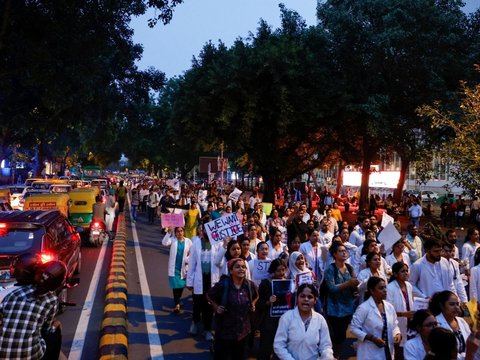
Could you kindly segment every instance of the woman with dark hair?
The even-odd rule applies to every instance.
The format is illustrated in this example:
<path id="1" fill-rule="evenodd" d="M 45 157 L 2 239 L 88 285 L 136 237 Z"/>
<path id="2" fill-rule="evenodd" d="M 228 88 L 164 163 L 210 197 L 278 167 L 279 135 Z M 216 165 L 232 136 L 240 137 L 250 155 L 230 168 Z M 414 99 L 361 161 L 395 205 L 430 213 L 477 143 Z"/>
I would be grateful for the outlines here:
<path id="1" fill-rule="evenodd" d="M 458 357 L 458 353 L 456 345 L 456 337 L 452 331 L 441 327 L 433 328 L 428 337 L 428 341 L 430 350 L 424 360 L 456 360 Z"/>
<path id="2" fill-rule="evenodd" d="M 285 250 L 285 246 L 282 241 L 282 237 L 283 237 L 282 233 L 278 228 L 274 227 L 270 227 L 269 230 L 269 239 L 267 242 L 269 248 L 269 252 L 268 257 L 273 260 L 274 259 L 278 258 Z"/>
<path id="3" fill-rule="evenodd" d="M 228 359 L 239 360 L 244 359 L 245 348 L 248 336 L 251 331 L 251 315 L 255 310 L 255 304 L 258 299 L 258 294 L 257 289 L 254 283 L 245 278 L 248 271 L 245 260 L 238 257 L 228 261 L 227 267 L 230 275 L 221 280 L 212 288 L 207 292 L 207 298 L 211 305 L 215 314 L 215 332 L 214 355 L 216 360 L 221 360 Z"/>
<path id="4" fill-rule="evenodd" d="M 302 284 L 298 289 L 296 298 L 297 306 L 293 309 L 286 312 L 280 319 L 274 342 L 274 350 L 277 357 L 281 360 L 311 360 L 322 359 L 329 360 L 333 359 L 333 352 L 327 323 L 321 314 L 315 312 L 314 308 L 318 295 L 316 288 L 311 284 Z"/>
<path id="5" fill-rule="evenodd" d="M 355 308 L 355 300 L 358 293 L 357 287 L 359 283 L 352 266 L 346 263 L 348 256 L 345 246 L 340 242 L 333 242 L 329 251 L 334 260 L 327 268 L 325 272 L 325 283 L 328 289 L 326 300 L 326 308 L 327 318 L 330 325 L 334 356 L 339 359 L 342 345 L 346 338 L 347 328 L 351 321 Z"/>
<path id="6" fill-rule="evenodd" d="M 390 282 L 387 286 L 387 301 L 391 303 L 395 309 L 398 320 L 398 324 L 402 337 L 402 342 L 395 346 L 396 359 L 400 360 L 403 359 L 403 347 L 407 339 L 407 326 L 408 320 L 414 315 L 413 308 L 413 286 L 408 282 L 409 274 L 409 269 L 408 265 L 402 262 L 398 262 L 392 265 L 392 275 Z"/>
<path id="7" fill-rule="evenodd" d="M 366 255 L 366 260 L 367 268 L 360 271 L 358 275 L 358 279 L 359 283 L 358 288 L 360 296 L 359 301 L 361 303 L 366 300 L 365 296 L 367 289 L 367 283 L 370 278 L 375 276 L 381 278 L 387 283 L 387 278 L 385 274 L 381 271 L 381 257 L 379 253 L 371 252 Z"/>
<path id="8" fill-rule="evenodd" d="M 394 343 L 400 343 L 401 339 L 401 335 L 398 323 L 395 309 L 390 303 L 386 301 L 387 291 L 387 283 L 384 279 L 374 276 L 368 279 L 367 286 L 368 294 L 369 298 L 357 308 L 353 316 L 351 324 L 351 333 L 358 339 L 357 358 L 359 360 L 373 359 L 384 360 L 390 360 L 394 359 Z"/>
<path id="9" fill-rule="evenodd" d="M 268 271 L 272 278 L 262 280 L 259 287 L 259 299 L 257 303 L 257 309 L 260 320 L 260 346 L 258 356 L 258 360 L 263 360 L 270 359 L 273 352 L 273 343 L 280 318 L 279 316 L 273 317 L 271 315 L 271 306 L 278 300 L 272 291 L 272 280 L 282 280 L 286 279 L 287 267 L 283 260 L 275 259 L 270 264 Z"/>
<path id="10" fill-rule="evenodd" d="M 417 360 L 424 359 L 427 353 L 429 353 L 430 349 L 428 342 L 428 337 L 433 328 L 438 327 L 438 322 L 432 313 L 429 310 L 423 309 L 415 312 L 409 326 L 410 330 L 416 331 L 416 336 L 405 343 L 404 350 L 404 360 Z"/>
<path id="11" fill-rule="evenodd" d="M 462 256 L 462 260 L 467 262 L 467 270 L 470 270 L 474 265 L 474 256 L 477 249 L 480 248 L 480 233 L 478 229 L 474 228 L 469 228 L 465 237 L 465 240 L 461 252 Z"/>
<path id="12" fill-rule="evenodd" d="M 196 236 L 196 233 L 197 227 L 201 219 L 200 210 L 198 206 L 196 199 L 192 199 L 191 202 L 189 209 L 186 211 L 185 216 L 185 234 L 188 238 L 192 238 Z"/>
<path id="13" fill-rule="evenodd" d="M 167 233 L 162 240 L 162 245 L 170 247 L 168 266 L 168 275 L 170 288 L 172 289 L 175 306 L 173 310 L 175 314 L 180 312 L 180 300 L 184 289 L 186 285 L 186 279 L 190 252 L 190 248 L 192 245 L 192 241 L 184 236 L 184 227 L 176 227 L 175 229 L 169 228 Z"/>
<path id="14" fill-rule="evenodd" d="M 223 246 L 219 246 L 217 253 L 215 257 L 215 264 L 220 270 L 220 275 L 228 275 L 228 269 L 227 265 L 228 261 L 234 258 L 242 258 L 245 260 L 242 256 L 241 245 L 240 241 L 236 240 L 232 240 L 229 238 L 225 238 L 223 242 Z M 246 276 L 248 280 L 250 277 L 250 272 L 248 271 Z M 247 268 L 248 270 L 248 263 L 246 263 Z"/>
<path id="15" fill-rule="evenodd" d="M 430 311 L 436 316 L 439 326 L 452 331 L 457 339 L 457 346 L 459 358 L 465 358 L 466 346 L 466 341 L 471 332 L 469 326 L 465 320 L 461 317 L 461 309 L 459 299 L 453 292 L 447 290 L 436 293 L 432 296 L 429 307 Z"/>
<path id="16" fill-rule="evenodd" d="M 411 264 L 411 263 L 409 255 L 404 251 L 405 247 L 404 241 L 403 240 L 399 240 L 393 244 L 391 252 L 388 256 L 386 256 L 385 260 L 389 266 L 393 266 L 396 262 L 401 262 L 405 263 L 409 268 Z"/>

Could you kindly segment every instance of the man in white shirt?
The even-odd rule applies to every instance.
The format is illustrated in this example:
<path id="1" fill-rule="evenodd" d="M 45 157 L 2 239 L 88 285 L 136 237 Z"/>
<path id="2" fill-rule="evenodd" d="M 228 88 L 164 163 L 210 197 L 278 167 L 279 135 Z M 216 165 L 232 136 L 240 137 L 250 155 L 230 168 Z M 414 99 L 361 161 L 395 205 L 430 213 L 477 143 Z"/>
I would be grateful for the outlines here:
<path id="1" fill-rule="evenodd" d="M 434 293 L 448 290 L 458 295 L 455 286 L 452 275 L 450 272 L 450 265 L 449 261 L 441 256 L 442 250 L 441 243 L 435 239 L 427 239 L 424 244 L 425 250 L 425 255 L 414 263 L 411 268 L 411 272 L 410 281 L 413 287 L 415 295 L 418 295 L 425 298 L 430 298 Z"/>
<path id="2" fill-rule="evenodd" d="M 446 241 L 442 244 L 442 257 L 448 260 L 450 265 L 449 270 L 452 278 L 455 285 L 457 295 L 462 303 L 465 304 L 465 309 L 468 301 L 465 286 L 464 287 L 462 276 L 460 272 L 459 265 L 458 261 L 454 259 L 454 248 L 452 244 Z"/>
<path id="3" fill-rule="evenodd" d="M 365 233 L 370 227 L 370 219 L 367 217 L 363 217 L 359 216 L 357 220 L 359 224 L 352 232 L 350 235 L 349 240 L 350 243 L 359 247 L 362 245 L 365 240 Z"/>
<path id="4" fill-rule="evenodd" d="M 323 219 L 321 223 L 321 229 L 319 232 L 319 236 L 320 242 L 328 247 L 331 245 L 334 235 L 333 233 L 329 231 L 330 221 L 326 219 Z"/>
<path id="5" fill-rule="evenodd" d="M 420 218 L 423 214 L 422 209 L 423 208 L 419 205 L 417 200 L 414 200 L 413 204 L 408 208 L 408 211 L 410 219 L 410 224 L 416 225 L 418 229 L 420 225 Z"/>
<path id="6" fill-rule="evenodd" d="M 408 254 L 410 258 L 412 264 L 423 256 L 422 240 L 418 235 L 418 226 L 411 224 L 409 224 L 407 229 L 408 233 L 406 237 L 404 252 Z"/>

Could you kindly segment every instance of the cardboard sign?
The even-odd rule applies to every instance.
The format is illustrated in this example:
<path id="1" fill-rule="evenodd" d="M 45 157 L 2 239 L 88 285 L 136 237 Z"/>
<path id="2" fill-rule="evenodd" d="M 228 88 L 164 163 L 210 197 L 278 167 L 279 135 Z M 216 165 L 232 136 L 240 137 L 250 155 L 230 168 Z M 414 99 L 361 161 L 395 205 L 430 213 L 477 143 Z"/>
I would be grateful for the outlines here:
<path id="1" fill-rule="evenodd" d="M 264 202 L 262 203 L 263 207 L 263 212 L 268 216 L 270 215 L 272 211 L 273 205 L 272 203 Z"/>
<path id="2" fill-rule="evenodd" d="M 291 286 L 291 280 L 272 280 L 272 294 L 276 296 L 276 301 L 271 305 L 270 312 L 270 317 L 280 317 L 287 311 L 293 308 L 292 293 L 290 292 Z"/>
<path id="3" fill-rule="evenodd" d="M 416 311 L 424 309 L 428 309 L 429 305 L 429 300 L 427 299 L 415 297 L 414 299 L 413 310 L 414 311 Z"/>
<path id="4" fill-rule="evenodd" d="M 236 202 L 237 202 L 239 198 L 242 193 L 242 191 L 235 187 L 233 191 L 230 193 L 229 198 L 230 199 Z"/>
<path id="5" fill-rule="evenodd" d="M 296 275 L 296 289 L 303 284 L 312 284 L 314 283 L 314 279 L 310 270 L 307 272 L 301 273 Z"/>
<path id="6" fill-rule="evenodd" d="M 268 269 L 270 265 L 271 261 L 272 260 L 264 260 L 254 259 L 253 262 L 252 274 L 253 280 L 261 280 L 269 278 L 270 274 L 268 273 Z"/>
<path id="7" fill-rule="evenodd" d="M 205 230 L 210 240 L 213 244 L 217 244 L 218 242 L 223 241 L 227 237 L 231 237 L 233 238 L 239 235 L 243 234 L 243 228 L 238 219 L 236 213 L 232 213 L 227 216 L 216 219 L 205 224 Z"/>
<path id="8" fill-rule="evenodd" d="M 182 227 L 186 224 L 185 223 L 184 215 L 180 213 L 181 214 L 173 213 L 161 213 L 161 223 L 163 228 L 171 227 L 175 228 L 176 227 Z"/>
<path id="9" fill-rule="evenodd" d="M 384 245 L 385 252 L 389 252 L 392 247 L 397 241 L 401 239 L 401 235 L 396 229 L 393 223 L 389 222 L 385 227 L 379 234 L 378 236 L 378 240 Z"/>
<path id="10" fill-rule="evenodd" d="M 385 212 L 384 212 L 382 216 L 382 220 L 381 224 L 382 228 L 384 228 L 386 227 L 388 223 L 394 223 L 394 218 L 389 215 Z"/>

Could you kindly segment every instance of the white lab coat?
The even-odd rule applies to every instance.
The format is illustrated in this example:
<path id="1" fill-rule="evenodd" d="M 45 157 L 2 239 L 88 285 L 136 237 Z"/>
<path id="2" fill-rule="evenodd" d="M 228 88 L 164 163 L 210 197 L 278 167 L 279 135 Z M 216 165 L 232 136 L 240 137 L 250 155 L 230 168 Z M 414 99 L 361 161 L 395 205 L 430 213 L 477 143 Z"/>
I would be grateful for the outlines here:
<path id="1" fill-rule="evenodd" d="M 162 240 L 162 245 L 171 247 L 170 248 L 168 263 L 168 276 L 175 276 L 175 266 L 177 251 L 178 239 L 172 233 L 167 233 Z M 184 238 L 185 244 L 184 249 L 183 260 L 181 270 L 181 278 L 183 279 L 187 276 L 189 257 L 190 253 L 190 249 L 192 245 L 192 241 L 188 238 Z"/>
<path id="2" fill-rule="evenodd" d="M 466 344 L 467 339 L 471 332 L 470 328 L 468 324 L 463 318 L 457 317 L 456 318 L 457 322 Z M 449 330 L 453 331 L 453 330 L 450 326 L 442 313 L 436 316 L 436 317 L 438 324 L 438 326 L 446 329 Z M 465 352 L 461 353 L 458 353 L 457 360 L 461 360 L 465 359 Z"/>
<path id="3" fill-rule="evenodd" d="M 357 360 L 385 360 L 385 350 L 376 346 L 372 341 L 365 340 L 365 337 L 369 334 L 382 339 L 383 320 L 377 306 L 371 296 L 370 298 L 359 306 L 354 313 L 351 324 L 351 333 L 358 339 Z M 388 345 L 393 359 L 394 357 L 394 344 L 393 340 L 396 335 L 400 333 L 396 313 L 393 305 L 384 300 L 384 305 L 387 321 Z"/>
<path id="4" fill-rule="evenodd" d="M 306 242 L 301 244 L 299 251 L 304 255 L 307 265 L 314 273 L 317 279 L 316 279 L 319 285 L 322 283 L 324 276 L 324 272 L 326 257 L 328 251 L 326 247 L 318 242 L 316 252 L 310 241 Z"/>
<path id="5" fill-rule="evenodd" d="M 456 293 L 462 303 L 466 303 L 468 302 L 468 298 L 466 292 L 461 273 L 460 274 L 459 264 L 456 260 L 452 259 L 448 259 L 450 267 L 449 268 L 450 277 L 452 278 L 456 291 Z"/>
<path id="6" fill-rule="evenodd" d="M 371 268 L 367 268 L 362 270 L 358 273 L 357 278 L 359 282 L 358 288 L 359 292 L 359 303 L 360 303 L 364 302 L 365 294 L 367 290 L 367 283 L 368 281 L 373 275 L 370 269 Z M 379 273 L 381 278 L 384 279 L 387 284 L 388 280 L 386 275 L 379 269 Z"/>
<path id="7" fill-rule="evenodd" d="M 332 345 L 327 323 L 323 316 L 313 310 L 311 320 L 306 332 L 305 326 L 301 318 L 297 306 L 295 308 L 286 312 L 280 319 L 274 342 L 274 353 L 282 360 L 315 360 L 319 359 L 326 360 L 333 360 L 333 354 Z"/>
<path id="8" fill-rule="evenodd" d="M 398 262 L 393 253 L 386 256 L 385 260 L 387 264 L 391 267 L 397 262 Z M 411 263 L 409 255 L 403 252 L 402 255 L 403 261 L 402 259 L 403 264 L 404 262 L 410 269 Z"/>
<path id="9" fill-rule="evenodd" d="M 193 239 L 192 245 L 190 249 L 190 255 L 188 271 L 186 282 L 186 287 L 193 287 L 193 293 L 197 295 L 203 294 L 203 277 L 201 260 L 202 258 L 202 249 L 201 240 L 198 236 Z M 220 272 L 217 266 L 215 266 L 214 260 L 219 244 L 213 244 L 212 242 L 211 247 L 210 255 L 211 269 L 211 286 L 213 287 L 219 280 Z"/>
<path id="10" fill-rule="evenodd" d="M 440 291 L 447 290 L 454 292 L 456 294 L 455 286 L 449 269 L 450 267 L 448 260 L 442 257 L 439 262 L 432 264 L 423 256 L 412 265 L 410 275 L 410 282 L 414 288 L 414 292 L 425 298 L 430 298 L 435 293 Z"/>
<path id="11" fill-rule="evenodd" d="M 405 299 L 398 283 L 396 279 L 387 285 L 387 301 L 391 303 L 397 312 L 406 312 L 407 310 Z M 397 317 L 399 329 L 402 335 L 402 341 L 400 345 L 404 347 L 407 337 L 407 323 L 408 321 L 406 317 Z M 413 288 L 411 284 L 407 281 L 406 286 L 410 310 L 413 311 Z"/>
<path id="12" fill-rule="evenodd" d="M 422 339 L 420 335 L 418 335 L 413 338 L 409 340 L 405 343 L 404 350 L 404 359 L 407 360 L 421 360 L 425 358 L 426 354 L 425 347 L 424 347 Z"/>
<path id="13" fill-rule="evenodd" d="M 473 267 L 470 271 L 470 280 L 469 285 L 470 285 L 469 289 L 470 295 L 470 299 L 474 298 L 478 300 L 480 297 L 480 264 L 478 265 Z"/>

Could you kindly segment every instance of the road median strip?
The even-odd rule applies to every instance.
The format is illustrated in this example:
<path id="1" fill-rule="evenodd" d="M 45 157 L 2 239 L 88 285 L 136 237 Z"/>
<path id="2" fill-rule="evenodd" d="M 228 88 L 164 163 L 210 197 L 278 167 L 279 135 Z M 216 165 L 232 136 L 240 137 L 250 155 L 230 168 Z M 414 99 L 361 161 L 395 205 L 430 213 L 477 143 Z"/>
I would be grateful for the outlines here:
<path id="1" fill-rule="evenodd" d="M 118 219 L 118 229 L 113 243 L 112 256 L 107 283 L 105 289 L 105 304 L 99 346 L 99 355 L 101 360 L 110 359 L 117 359 L 119 360 L 128 359 L 128 343 L 127 318 L 127 297 L 128 293 L 127 289 L 126 270 L 126 223 L 124 214 L 119 214 Z"/>

